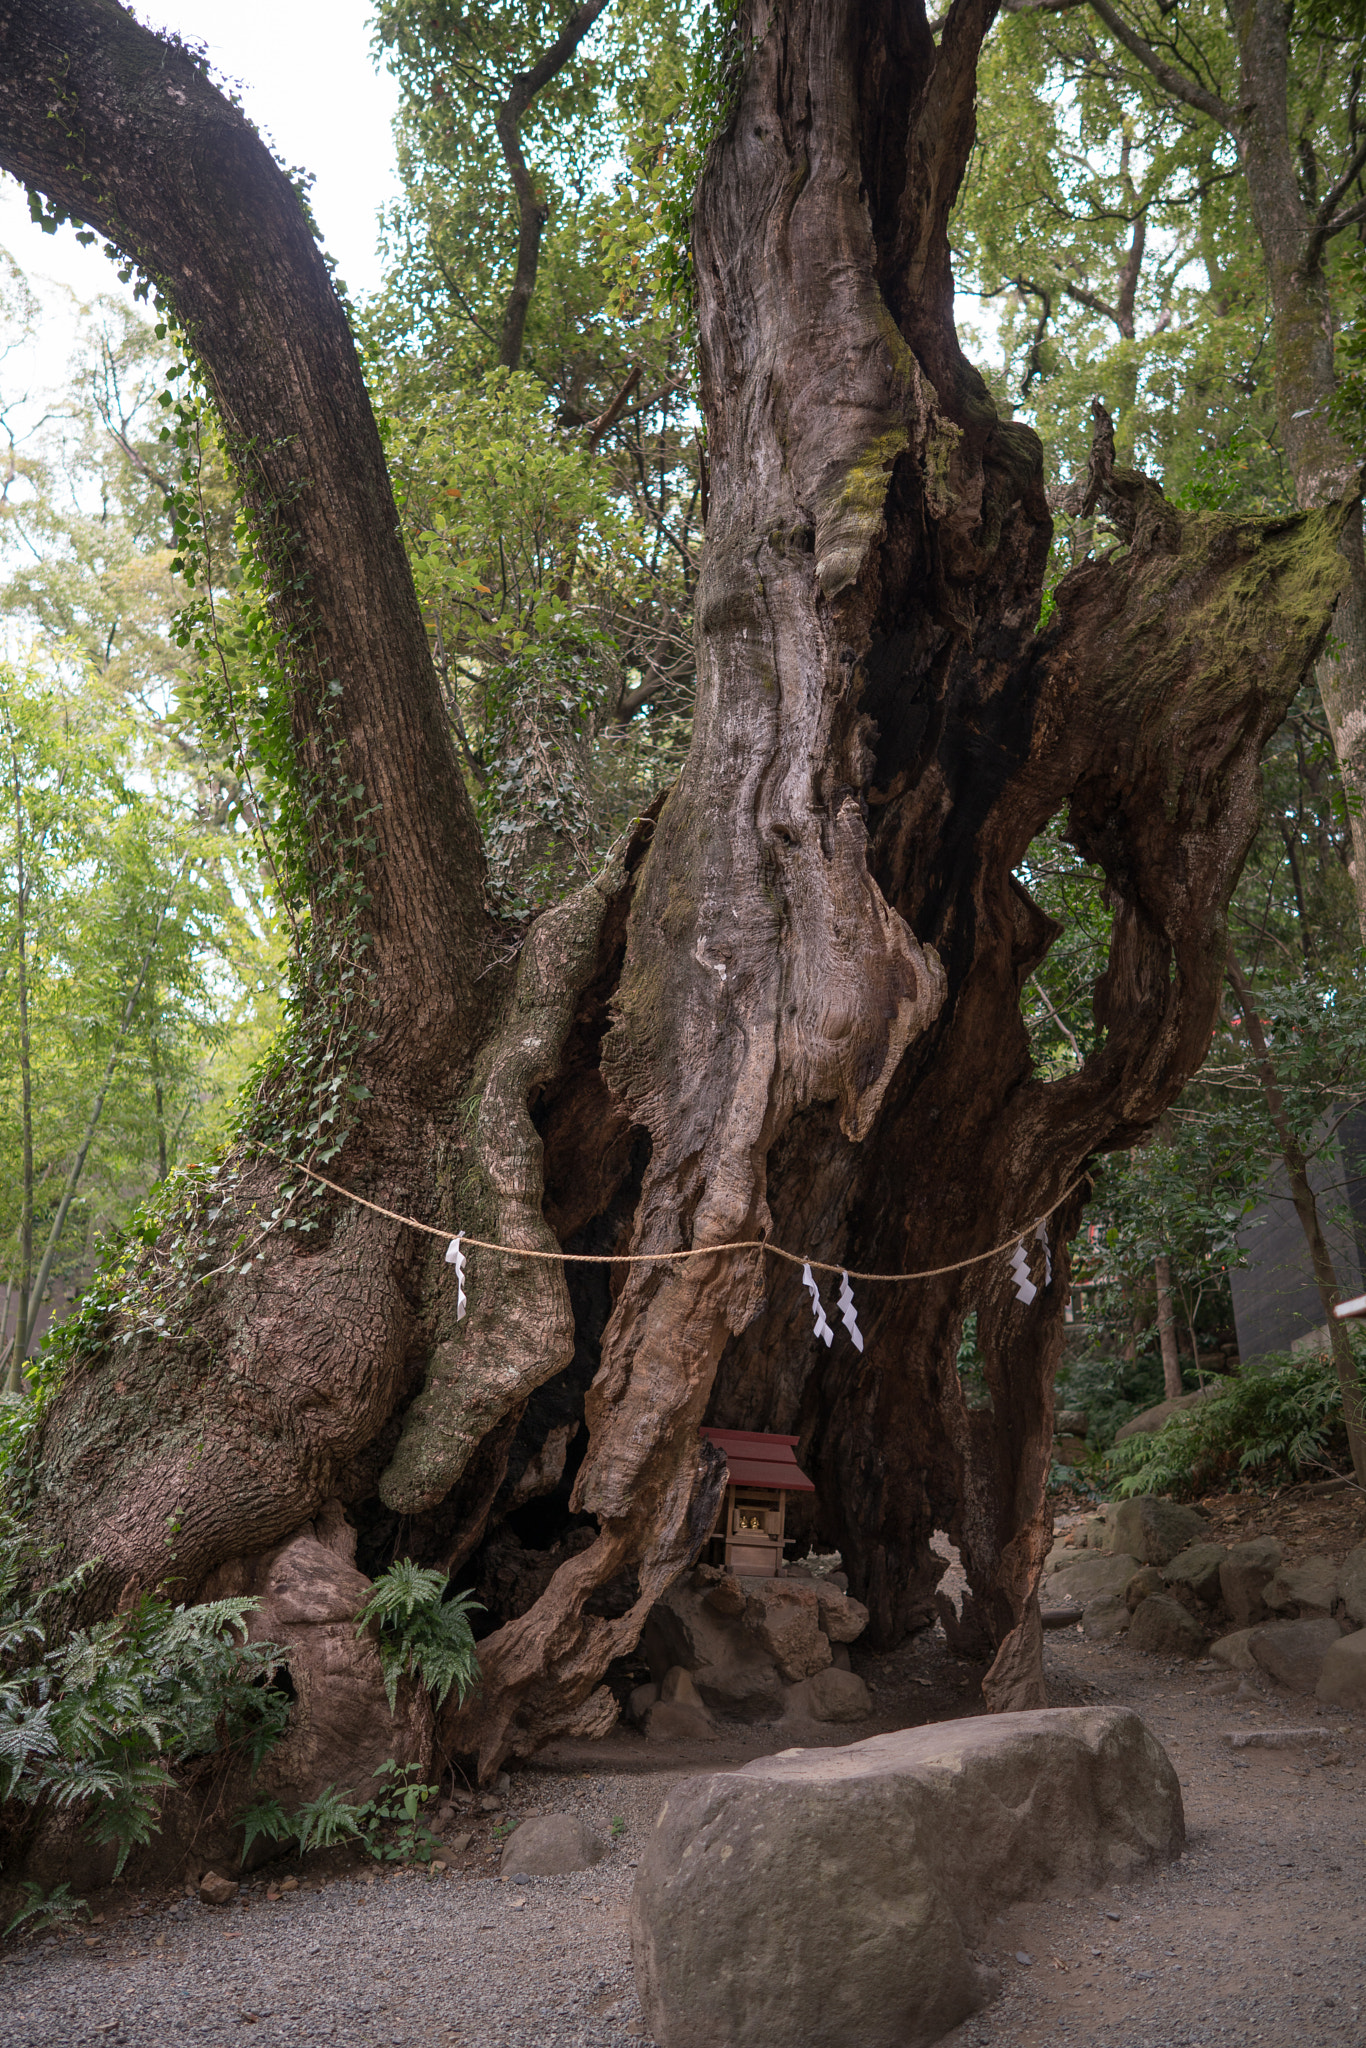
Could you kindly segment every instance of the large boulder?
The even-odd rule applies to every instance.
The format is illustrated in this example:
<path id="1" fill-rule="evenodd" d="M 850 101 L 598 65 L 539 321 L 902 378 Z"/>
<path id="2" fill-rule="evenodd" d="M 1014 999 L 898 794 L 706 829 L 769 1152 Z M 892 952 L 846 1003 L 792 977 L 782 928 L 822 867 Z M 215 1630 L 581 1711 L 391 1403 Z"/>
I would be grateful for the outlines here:
<path id="1" fill-rule="evenodd" d="M 1339 1592 L 1349 1616 L 1358 1627 L 1366 1625 L 1366 1544 L 1361 1544 L 1351 1551 L 1338 1570 Z"/>
<path id="2" fill-rule="evenodd" d="M 1209 1645 L 1209 1656 L 1215 1664 L 1232 1671 L 1250 1672 L 1258 1668 L 1250 1648 L 1250 1642 L 1255 1630 L 1251 1628 L 1243 1628 L 1225 1635 Z"/>
<path id="3" fill-rule="evenodd" d="M 1301 1616 L 1330 1615 L 1338 1599 L 1338 1571 L 1331 1561 L 1321 1556 L 1313 1556 L 1298 1565 L 1281 1564 L 1262 1594 L 1267 1607 L 1278 1614 L 1297 1614 Z"/>
<path id="4" fill-rule="evenodd" d="M 1110 1594 L 1123 1595 L 1130 1580 L 1140 1567 L 1140 1561 L 1130 1555 L 1106 1555 L 1088 1552 L 1082 1554 L 1070 1565 L 1049 1580 L 1047 1589 L 1050 1605 L 1072 1604 L 1084 1610 L 1097 1597 Z"/>
<path id="5" fill-rule="evenodd" d="M 1222 1597 L 1231 1617 L 1240 1628 L 1254 1625 L 1266 1619 L 1269 1612 L 1263 1595 L 1282 1563 L 1282 1548 L 1277 1538 L 1265 1536 L 1251 1539 L 1232 1548 L 1220 1568 L 1220 1582 Z"/>
<path id="6" fill-rule="evenodd" d="M 1330 1618 L 1311 1618 L 1273 1623 L 1257 1627 L 1251 1633 L 1248 1646 L 1256 1663 L 1271 1676 L 1294 1692 L 1307 1695 L 1314 1694 L 1328 1651 L 1342 1637 L 1337 1623 Z"/>
<path id="7" fill-rule="evenodd" d="M 671 1789 L 642 1857 L 630 1913 L 636 1976 L 647 2029 L 662 2048 L 850 2048 L 926 2048 L 987 2000 L 993 1981 L 972 1955 L 994 1915 L 1016 1900 L 1102 1885 L 1179 1852 L 1184 1832 L 1179 1784 L 1166 1754 L 1136 1715 L 1113 1708 L 1036 1711 L 951 1722 L 879 1736 L 843 1748 L 788 1751 L 729 1773 L 693 1778 Z"/>
<path id="8" fill-rule="evenodd" d="M 1083 1632 L 1088 1639 L 1104 1641 L 1109 1640 L 1127 1631 L 1131 1624 L 1131 1612 L 1123 1595 L 1105 1594 L 1096 1597 L 1087 1604 L 1082 1617 Z"/>
<path id="9" fill-rule="evenodd" d="M 1224 1386 L 1211 1386 L 1155 1405 L 1132 1417 L 1115 1432 L 1115 1442 L 1122 1442 L 1138 1434 L 1156 1433 L 1172 1415 L 1185 1412 L 1226 1391 Z"/>
<path id="10" fill-rule="evenodd" d="M 1166 1582 L 1159 1568 L 1152 1565 L 1145 1565 L 1132 1575 L 1126 1586 L 1124 1596 L 1127 1605 L 1132 1613 L 1145 1600 L 1154 1596 L 1164 1596 L 1166 1592 Z"/>
<path id="11" fill-rule="evenodd" d="M 1190 1546 L 1173 1557 L 1162 1570 L 1164 1579 L 1170 1585 L 1186 1588 L 1206 1606 L 1216 1606 L 1221 1596 L 1220 1569 L 1228 1553 L 1224 1547 L 1216 1543 L 1201 1541 Z"/>
<path id="12" fill-rule="evenodd" d="M 1328 1649 L 1324 1657 L 1315 1689 L 1316 1697 L 1324 1704 L 1356 1710 L 1366 1709 L 1366 1629 L 1340 1637 Z"/>
<path id="13" fill-rule="evenodd" d="M 784 1720 L 805 1718 L 828 1723 L 852 1723 L 865 1719 L 872 1713 L 873 1703 L 864 1680 L 855 1673 L 832 1665 L 799 1684 L 788 1688 Z"/>
<path id="14" fill-rule="evenodd" d="M 1138 1496 L 1121 1502 L 1114 1511 L 1107 1528 L 1108 1547 L 1115 1553 L 1128 1553 L 1150 1565 L 1163 1566 L 1193 1544 L 1208 1539 L 1208 1524 L 1196 1511 L 1158 1496 Z"/>
<path id="15" fill-rule="evenodd" d="M 671 1586 L 651 1608 L 641 1640 L 655 1682 L 661 1685 L 675 1669 L 689 1674 L 702 1704 L 716 1713 L 745 1720 L 773 1720 L 788 1712 L 811 1714 L 806 1698 L 789 1698 L 790 1693 L 832 1666 L 835 1647 L 854 1641 L 867 1624 L 867 1609 L 827 1579 L 791 1572 L 775 1578 L 740 1578 L 712 1567 L 698 1567 Z M 678 1717 L 652 1714 L 650 1733 Z M 832 1689 L 848 1701 L 852 1689 L 836 1687 Z"/>
<path id="16" fill-rule="evenodd" d="M 821 1601 L 815 1582 L 774 1578 L 746 1581 L 745 1625 L 788 1683 L 796 1683 L 831 1665 L 831 1642 L 821 1626 Z"/>
<path id="17" fill-rule="evenodd" d="M 1128 1647 L 1156 1654 L 1195 1658 L 1203 1655 L 1206 1642 L 1205 1633 L 1193 1616 L 1178 1602 L 1166 1595 L 1154 1595 L 1145 1599 L 1135 1608 L 1127 1639 Z"/>

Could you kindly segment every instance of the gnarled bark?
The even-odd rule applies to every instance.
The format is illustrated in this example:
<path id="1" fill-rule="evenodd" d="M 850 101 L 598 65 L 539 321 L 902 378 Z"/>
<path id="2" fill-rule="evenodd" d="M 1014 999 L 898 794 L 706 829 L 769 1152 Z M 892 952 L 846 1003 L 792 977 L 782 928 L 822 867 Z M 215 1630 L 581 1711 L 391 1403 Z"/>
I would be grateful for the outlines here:
<path id="1" fill-rule="evenodd" d="M 386 1021 L 371 1064 L 376 1099 L 331 1175 L 380 1205 L 527 1248 L 632 1253 L 614 1274 L 472 1252 L 469 1317 L 457 1326 L 440 1243 L 339 1200 L 316 1244 L 265 1237 L 260 1261 L 193 1291 L 169 1340 L 123 1316 L 50 1406 L 29 1478 L 39 1531 L 104 1560 L 88 1598 L 111 1605 L 128 1579 L 200 1585 L 224 1560 L 271 1549 L 335 1495 L 361 1525 L 370 1560 L 395 1546 L 453 1566 L 492 1520 L 559 1486 L 576 1533 L 543 1593 L 482 1643 L 483 1691 L 442 1718 L 442 1746 L 497 1761 L 615 1717 L 604 1674 L 706 1535 L 724 1474 L 698 1423 L 799 1429 L 822 1519 L 884 1644 L 930 1618 L 937 1525 L 962 1544 L 994 1706 L 1033 1705 L 1043 1696 L 1035 1588 L 1048 1533 L 1044 1495 L 1070 1236 L 1093 1154 L 1140 1138 L 1202 1058 L 1217 1008 L 1227 900 L 1257 821 L 1257 756 L 1322 643 L 1342 567 L 1331 510 L 1273 524 L 1178 515 L 1143 477 L 1117 468 L 1101 415 L 1089 491 L 1119 519 L 1128 544 L 1067 578 L 1046 632 L 1035 633 L 1049 529 L 1037 441 L 998 415 L 955 341 L 946 221 L 972 138 L 973 67 L 991 7 L 955 0 L 938 40 L 902 0 L 768 0 L 741 10 L 743 80 L 697 196 L 696 253 L 710 484 L 694 742 L 680 782 L 613 872 L 534 926 L 515 969 L 492 954 L 454 763 L 427 723 L 435 695 L 390 525 L 355 597 L 331 561 L 318 599 L 385 805 L 374 902 Z M 238 292 L 230 365 L 216 296 L 261 273 L 322 290 L 292 194 L 195 69 L 104 0 L 0 0 L 0 158 L 130 245 L 179 303 L 240 431 L 274 443 L 306 401 L 350 422 L 345 454 L 319 429 L 297 474 L 303 556 L 370 546 L 383 473 L 357 374 L 324 307 L 318 363 L 298 306 L 277 343 Z M 1036 833 L 1058 816 L 1107 879 L 1115 927 L 1096 1001 L 1101 1047 L 1065 1079 L 1033 1071 L 1020 992 L 1057 933 L 1015 876 Z M 1022 1306 L 1005 1258 L 858 1294 L 867 1350 L 817 1347 L 795 1270 L 764 1258 L 762 1239 L 871 1271 L 951 1267 L 1048 1212 L 1047 1242 L 1027 1246 L 1039 1292 Z M 186 1222 L 206 1242 L 273 1196 L 279 1173 L 265 1160 L 230 1167 Z M 969 1410 L 953 1364 L 965 1312 L 976 1309 L 991 1405 Z M 181 185 L 161 199 L 175 150 L 205 256 L 189 283 Z M 74 159 L 109 163 L 127 195 L 106 206 Z M 756 1248 L 664 1265 L 651 1255 L 741 1239 Z M 408 959 L 441 900 L 452 913 L 432 958 Z M 379 683 L 364 668 L 392 619 L 402 630 Z M 309 669 L 297 677 L 301 745 L 312 717 Z M 54 64 L 64 79 L 61 126 L 47 118 Z"/>

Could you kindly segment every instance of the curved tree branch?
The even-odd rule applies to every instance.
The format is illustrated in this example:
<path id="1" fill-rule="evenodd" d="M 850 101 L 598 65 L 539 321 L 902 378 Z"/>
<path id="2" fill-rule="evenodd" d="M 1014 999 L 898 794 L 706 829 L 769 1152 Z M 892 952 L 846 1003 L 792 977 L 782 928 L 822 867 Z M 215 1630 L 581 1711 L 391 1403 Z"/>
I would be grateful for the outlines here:
<path id="1" fill-rule="evenodd" d="M 144 29 L 114 0 L 0 0 L 0 167 L 106 237 L 157 283 L 205 371 L 261 551 L 288 675 L 296 765 L 313 792 L 311 867 L 315 888 L 332 879 L 338 862 L 338 804 L 360 789 L 370 850 L 362 854 L 377 977 L 375 1058 L 387 1047 L 427 1069 L 448 1070 L 471 1007 L 469 958 L 483 943 L 481 839 L 453 754 L 377 432 L 349 329 L 300 198 L 247 119 L 218 91 L 193 53 Z"/>
<path id="2" fill-rule="evenodd" d="M 520 365 L 527 313 L 536 282 L 541 241 L 549 211 L 538 192 L 521 147 L 519 124 L 539 92 L 567 63 L 607 5 L 609 0 L 587 0 L 573 13 L 559 37 L 528 71 L 518 75 L 496 115 L 496 130 L 517 198 L 519 213 L 519 241 L 514 281 L 505 315 L 499 353 L 499 365 L 514 370 Z"/>

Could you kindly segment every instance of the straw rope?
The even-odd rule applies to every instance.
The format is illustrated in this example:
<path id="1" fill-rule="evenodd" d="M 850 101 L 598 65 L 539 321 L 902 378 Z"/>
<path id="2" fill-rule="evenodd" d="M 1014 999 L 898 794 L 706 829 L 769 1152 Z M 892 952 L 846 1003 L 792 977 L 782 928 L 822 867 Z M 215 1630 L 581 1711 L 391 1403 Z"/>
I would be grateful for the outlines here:
<path id="1" fill-rule="evenodd" d="M 512 1257 L 569 1263 L 618 1265 L 675 1262 L 736 1252 L 762 1252 L 799 1267 L 829 1274 L 846 1274 L 851 1281 L 898 1284 L 944 1276 L 997 1257 L 1011 1249 L 1051 1217 L 1089 1176 L 1084 1173 L 1076 1178 L 1053 1205 L 998 1245 L 986 1251 L 943 1266 L 912 1273 L 875 1273 L 858 1271 L 791 1252 L 767 1240 L 741 1240 L 674 1251 L 631 1254 L 585 1254 L 507 1246 L 460 1233 L 460 1246 L 488 1250 Z M 449 1242 L 457 1233 L 390 1210 L 344 1188 L 309 1167 L 294 1168 L 340 1196 L 390 1220 Z"/>

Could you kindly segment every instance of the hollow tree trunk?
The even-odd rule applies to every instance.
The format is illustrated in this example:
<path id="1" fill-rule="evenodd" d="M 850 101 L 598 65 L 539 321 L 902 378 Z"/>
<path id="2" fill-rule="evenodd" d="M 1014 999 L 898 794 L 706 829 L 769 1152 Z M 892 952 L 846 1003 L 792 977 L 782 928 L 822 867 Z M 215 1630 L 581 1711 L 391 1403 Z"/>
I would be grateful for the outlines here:
<path id="1" fill-rule="evenodd" d="M 1088 1158 L 1142 1136 L 1202 1058 L 1218 1006 L 1227 900 L 1257 822 L 1257 756 L 1322 643 L 1341 568 L 1331 510 L 1276 523 L 1181 517 L 1114 455 L 1101 414 L 1089 485 L 1129 544 L 1065 580 L 1047 633 L 1034 635 L 1049 528 L 1035 437 L 1001 420 L 955 342 L 946 220 L 971 142 L 974 65 L 991 7 L 957 0 L 936 43 L 919 7 L 891 0 L 783 0 L 743 10 L 739 104 L 708 158 L 695 213 L 702 384 L 711 469 L 693 744 L 680 782 L 612 869 L 532 925 L 511 967 L 480 910 L 479 868 L 354 358 L 292 192 L 200 73 L 109 4 L 0 4 L 0 159 L 112 234 L 164 280 L 207 363 L 233 434 L 267 446 L 293 491 L 323 665 L 295 659 L 295 733 L 309 747 L 328 677 L 340 679 L 358 775 L 382 806 L 372 872 L 382 1025 L 365 1073 L 376 1097 L 330 1174 L 358 1195 L 510 1246 L 632 1252 L 613 1280 L 507 1254 L 470 1254 L 468 1316 L 458 1321 L 437 1244 L 339 1199 L 312 1243 L 264 1235 L 261 1261 L 179 1294 L 174 1336 L 150 1337 L 132 1299 L 51 1402 L 26 1476 L 37 1533 L 104 1561 L 85 1588 L 92 1607 L 174 1572 L 191 1588 L 235 1554 L 263 1551 L 332 1497 L 413 1553 L 455 1567 L 515 1495 L 509 1464 L 549 1463 L 552 1402 L 592 1376 L 573 1502 L 582 1540 L 532 1605 L 483 1641 L 481 1695 L 444 1716 L 443 1740 L 482 1767 L 616 1715 L 602 1676 L 707 1532 L 723 1473 L 696 1433 L 701 1420 L 799 1430 L 823 1519 L 885 1644 L 929 1617 L 937 1526 L 961 1543 L 993 1706 L 1042 1699 L 1037 1579 L 1047 1542 L 1051 1391 Z M 1095 998 L 1102 1043 L 1073 1075 L 1047 1082 L 1032 1070 L 1019 995 L 1057 933 L 1016 876 L 1035 834 L 1057 816 L 1105 874 L 1115 923 Z M 866 1351 L 815 1345 L 805 1289 L 756 1248 L 763 1238 L 878 1272 L 954 1266 L 1050 1210 L 1024 1301 L 1005 1256 L 910 1285 L 858 1288 Z M 264 1158 L 231 1161 L 179 1226 L 207 1256 L 281 1180 Z M 969 1411 L 953 1365 L 965 1312 L 976 1309 L 990 1405 Z M 757 1249 L 662 1266 L 649 1255 L 739 1239 Z M 138 1267 L 174 1290 L 175 1230 Z"/>

